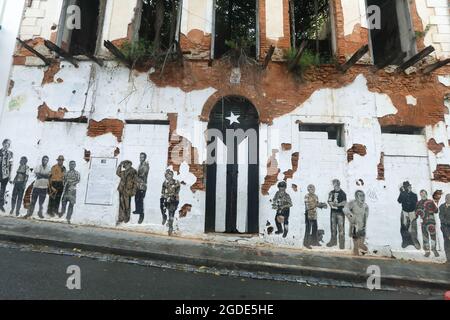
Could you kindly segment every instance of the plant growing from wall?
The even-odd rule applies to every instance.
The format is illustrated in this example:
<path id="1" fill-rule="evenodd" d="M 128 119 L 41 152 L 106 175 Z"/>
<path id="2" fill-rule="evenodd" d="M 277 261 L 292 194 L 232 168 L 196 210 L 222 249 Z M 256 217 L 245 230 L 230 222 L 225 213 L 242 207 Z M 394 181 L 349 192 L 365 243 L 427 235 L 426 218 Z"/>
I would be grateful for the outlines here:
<path id="1" fill-rule="evenodd" d="M 122 48 L 121 46 L 121 51 L 124 55 L 128 61 L 130 61 L 133 66 L 141 64 L 151 59 L 155 58 L 155 50 L 152 42 L 142 39 L 137 40 L 139 41 L 131 42 L 127 41 L 123 43 Z"/>
<path id="2" fill-rule="evenodd" d="M 300 60 L 298 59 L 299 49 L 290 48 L 286 53 L 285 56 L 289 71 L 303 80 L 303 75 L 305 71 L 314 66 L 320 65 L 321 62 L 319 54 L 315 53 L 308 49 L 305 49 L 301 54 Z"/>

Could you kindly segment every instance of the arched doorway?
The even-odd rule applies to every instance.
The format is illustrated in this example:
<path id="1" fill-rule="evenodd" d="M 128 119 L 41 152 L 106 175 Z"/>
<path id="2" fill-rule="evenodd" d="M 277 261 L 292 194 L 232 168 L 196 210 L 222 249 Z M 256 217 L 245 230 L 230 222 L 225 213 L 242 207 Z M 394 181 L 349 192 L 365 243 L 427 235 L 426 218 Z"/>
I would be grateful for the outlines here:
<path id="1" fill-rule="evenodd" d="M 259 118 L 257 110 L 249 100 L 236 96 L 228 96 L 220 99 L 212 109 L 208 126 L 208 143 L 206 181 L 206 201 L 205 232 L 242 233 L 258 233 L 259 225 Z"/>

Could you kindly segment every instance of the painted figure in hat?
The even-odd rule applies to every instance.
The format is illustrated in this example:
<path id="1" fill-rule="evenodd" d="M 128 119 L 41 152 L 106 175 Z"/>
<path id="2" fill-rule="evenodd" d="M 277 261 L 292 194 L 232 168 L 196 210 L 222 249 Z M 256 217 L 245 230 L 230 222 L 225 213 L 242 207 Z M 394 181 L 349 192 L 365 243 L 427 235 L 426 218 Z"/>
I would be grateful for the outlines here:
<path id="1" fill-rule="evenodd" d="M 418 201 L 417 193 L 412 192 L 412 187 L 409 181 L 405 181 L 400 189 L 400 194 L 398 198 L 398 203 L 400 203 L 402 207 L 401 218 L 401 228 L 400 230 L 402 238 L 402 248 L 406 248 L 407 246 L 412 245 L 418 250 L 420 249 L 420 244 L 417 238 L 417 226 L 416 205 Z"/>
<path id="2" fill-rule="evenodd" d="M 13 154 L 10 150 L 11 140 L 5 139 L 2 144 L 2 148 L 0 150 L 0 211 L 5 212 L 4 206 L 5 202 L 5 198 L 6 188 L 8 183 L 11 179 L 12 168 L 13 160 Z"/>
<path id="3" fill-rule="evenodd" d="M 344 250 L 345 246 L 345 217 L 343 209 L 347 201 L 347 197 L 345 192 L 341 189 L 341 185 L 338 179 L 332 180 L 333 190 L 329 192 L 328 203 L 331 209 L 330 216 L 330 222 L 331 236 L 330 240 L 327 244 L 327 247 L 332 247 L 337 245 L 337 233 L 339 236 L 339 248 Z"/>
<path id="4" fill-rule="evenodd" d="M 353 240 L 353 251 L 354 255 L 360 255 L 361 251 L 363 254 L 367 253 L 368 249 L 364 242 L 365 242 L 367 222 L 369 213 L 369 208 L 365 200 L 365 193 L 361 190 L 357 190 L 355 193 L 355 199 L 347 203 L 344 208 L 343 211 L 350 223 L 350 228 L 349 233 Z"/>
<path id="5" fill-rule="evenodd" d="M 132 161 L 126 160 L 120 163 L 117 169 L 116 173 L 120 178 L 120 182 L 118 187 L 119 195 L 119 214 L 117 224 L 124 222 L 128 223 L 130 219 L 131 198 L 136 195 L 137 189 L 137 172 L 132 166 Z"/>
<path id="6" fill-rule="evenodd" d="M 59 214 L 59 209 L 60 203 L 64 188 L 64 177 L 66 173 L 66 169 L 64 166 L 64 156 L 60 155 L 57 159 L 57 163 L 51 169 L 51 173 L 49 179 L 48 187 L 49 193 L 49 201 L 47 210 L 47 214 L 52 217 Z"/>
<path id="7" fill-rule="evenodd" d="M 166 209 L 169 214 L 169 220 L 168 224 L 169 228 L 168 232 L 169 236 L 172 235 L 173 229 L 173 222 L 175 213 L 178 207 L 179 201 L 180 184 L 179 181 L 175 180 L 173 170 L 167 169 L 165 175 L 165 181 L 163 182 L 160 201 L 161 207 L 161 211 L 163 218 L 163 225 L 167 222 L 167 218 Z"/>
<path id="8" fill-rule="evenodd" d="M 435 214 L 438 213 L 438 209 L 434 201 L 428 198 L 427 190 L 421 190 L 420 193 L 421 200 L 417 203 L 416 210 L 416 217 L 422 219 L 422 225 L 423 247 L 425 251 L 425 257 L 430 257 L 430 248 L 436 258 L 440 256 L 436 249 L 436 227 Z"/>
<path id="9" fill-rule="evenodd" d="M 48 183 L 51 172 L 48 164 L 49 160 L 49 156 L 43 156 L 40 165 L 35 168 L 33 172 L 36 178 L 33 183 L 33 187 L 31 197 L 31 202 L 26 215 L 24 218 L 28 218 L 32 216 L 34 212 L 35 206 L 39 199 L 39 208 L 38 215 L 40 219 L 44 218 L 43 213 L 43 205 L 45 201 L 47 195 L 48 189 Z"/>
<path id="10" fill-rule="evenodd" d="M 277 228 L 276 234 L 283 234 L 283 238 L 287 237 L 289 226 L 289 219 L 290 209 L 292 205 L 291 197 L 289 195 L 286 191 L 287 186 L 286 182 L 282 181 L 277 184 L 278 190 L 275 195 L 272 201 L 272 207 L 276 212 L 275 221 Z"/>
<path id="11" fill-rule="evenodd" d="M 24 193 L 29 176 L 31 170 L 27 164 L 28 160 L 26 156 L 21 157 L 19 166 L 17 170 L 15 178 L 12 182 L 14 185 L 12 196 L 11 209 L 10 214 L 13 214 L 15 209 L 16 216 L 19 216 Z"/>
<path id="12" fill-rule="evenodd" d="M 66 213 L 67 203 L 68 205 L 68 209 L 66 219 L 70 225 L 71 218 L 73 213 L 74 206 L 76 202 L 77 185 L 80 181 L 80 173 L 75 170 L 76 166 L 76 161 L 69 161 L 69 171 L 65 174 L 64 179 L 64 190 L 62 198 L 62 205 L 60 217 L 62 217 Z"/>

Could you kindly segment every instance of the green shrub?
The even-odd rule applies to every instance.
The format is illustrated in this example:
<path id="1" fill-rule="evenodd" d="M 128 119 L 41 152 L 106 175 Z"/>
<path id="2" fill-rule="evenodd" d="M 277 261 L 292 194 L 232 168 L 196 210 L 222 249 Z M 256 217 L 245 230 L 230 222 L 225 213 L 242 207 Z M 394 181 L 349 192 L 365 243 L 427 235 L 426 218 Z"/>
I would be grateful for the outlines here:
<path id="1" fill-rule="evenodd" d="M 132 63 L 142 62 L 150 58 L 154 55 L 154 49 L 153 45 L 151 41 L 145 40 L 139 40 L 135 42 L 126 42 L 121 46 L 121 51 L 129 61 L 134 62 Z"/>

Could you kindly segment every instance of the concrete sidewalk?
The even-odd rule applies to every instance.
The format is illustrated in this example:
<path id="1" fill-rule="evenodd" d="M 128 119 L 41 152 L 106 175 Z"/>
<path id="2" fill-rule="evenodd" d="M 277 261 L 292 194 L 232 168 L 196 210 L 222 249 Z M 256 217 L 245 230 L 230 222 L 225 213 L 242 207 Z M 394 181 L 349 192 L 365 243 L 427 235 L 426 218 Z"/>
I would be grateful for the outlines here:
<path id="1" fill-rule="evenodd" d="M 285 275 L 319 279 L 320 283 L 339 286 L 340 284 L 358 287 L 366 287 L 368 275 L 367 268 L 373 264 L 381 269 L 381 289 L 413 288 L 444 291 L 450 290 L 450 265 L 444 264 L 409 262 L 395 259 L 364 257 L 339 256 L 313 253 L 301 250 L 253 247 L 240 244 L 231 244 L 200 240 L 189 239 L 101 228 L 70 225 L 40 221 L 33 221 L 4 217 L 0 217 L 0 240 L 11 241 L 24 244 L 45 245 L 69 249 L 78 249 L 103 253 L 183 264 L 253 272 L 269 275 Z"/>

